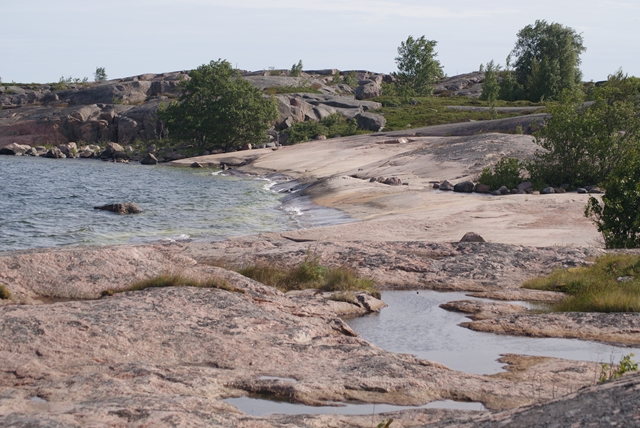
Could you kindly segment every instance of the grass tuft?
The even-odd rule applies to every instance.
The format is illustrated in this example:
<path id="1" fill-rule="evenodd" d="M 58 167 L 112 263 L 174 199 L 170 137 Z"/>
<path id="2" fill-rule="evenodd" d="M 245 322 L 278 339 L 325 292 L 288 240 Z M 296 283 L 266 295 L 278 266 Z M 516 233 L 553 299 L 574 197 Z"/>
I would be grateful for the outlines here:
<path id="1" fill-rule="evenodd" d="M 557 269 L 548 276 L 543 278 L 536 278 L 525 282 L 522 287 L 533 289 L 566 292 L 570 296 L 561 303 L 553 305 L 553 310 L 565 312 L 640 312 L 640 256 L 624 254 L 609 254 L 598 258 L 592 266 L 566 269 Z"/>
<path id="2" fill-rule="evenodd" d="M 4 284 L 1 284 L 0 282 L 0 299 L 5 300 L 7 300 L 11 298 L 11 293 L 8 287 Z"/>
<path id="3" fill-rule="evenodd" d="M 211 278 L 204 280 L 200 280 L 187 277 L 180 274 L 162 274 L 155 277 L 135 282 L 126 288 L 118 290 L 106 290 L 101 293 L 101 296 L 111 296 L 117 293 L 132 291 L 140 291 L 148 288 L 159 287 L 186 287 L 213 288 L 242 293 L 246 291 L 232 286 L 226 280 L 219 278 Z"/>
<path id="4" fill-rule="evenodd" d="M 355 270 L 345 266 L 331 267 L 321 265 L 319 257 L 308 254 L 304 261 L 294 268 L 288 268 L 271 265 L 265 263 L 255 264 L 238 269 L 238 273 L 262 283 L 276 288 L 284 292 L 288 291 L 314 288 L 329 292 L 365 291 L 379 299 L 380 294 L 375 283 L 372 279 L 359 276 Z"/>

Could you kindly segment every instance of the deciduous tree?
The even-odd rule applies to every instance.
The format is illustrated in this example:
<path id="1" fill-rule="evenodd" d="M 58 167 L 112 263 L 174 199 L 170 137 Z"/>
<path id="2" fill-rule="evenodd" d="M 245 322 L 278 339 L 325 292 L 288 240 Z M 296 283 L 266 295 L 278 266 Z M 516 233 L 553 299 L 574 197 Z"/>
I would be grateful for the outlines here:
<path id="1" fill-rule="evenodd" d="M 274 98 L 267 98 L 249 82 L 241 77 L 238 71 L 232 68 L 231 64 L 225 60 L 218 60 L 202 65 L 189 73 L 189 79 L 181 82 L 183 92 L 179 99 L 159 111 L 159 116 L 168 129 L 170 137 L 192 142 L 202 149 L 219 149 L 228 150 L 240 147 L 247 143 L 260 143 L 267 139 L 266 131 L 278 115 Z"/>
<path id="2" fill-rule="evenodd" d="M 581 61 L 580 56 L 586 49 L 583 45 L 583 37 L 573 29 L 557 23 L 549 23 L 544 20 L 537 20 L 534 25 L 526 26 L 518 32 L 516 44 L 511 54 L 514 60 L 516 79 L 523 89 L 527 99 L 538 102 L 542 99 L 557 100 L 563 91 L 573 89 L 581 83 L 582 74 L 579 67 Z"/>
<path id="3" fill-rule="evenodd" d="M 434 58 L 438 55 L 434 49 L 437 44 L 436 40 L 426 40 L 425 36 L 415 39 L 410 35 L 404 43 L 403 41 L 398 49 L 398 55 L 395 59 L 398 68 L 398 72 L 394 74 L 397 84 L 403 93 L 408 95 L 429 96 L 433 90 L 433 84 L 443 77 L 443 72 L 439 61 Z"/>

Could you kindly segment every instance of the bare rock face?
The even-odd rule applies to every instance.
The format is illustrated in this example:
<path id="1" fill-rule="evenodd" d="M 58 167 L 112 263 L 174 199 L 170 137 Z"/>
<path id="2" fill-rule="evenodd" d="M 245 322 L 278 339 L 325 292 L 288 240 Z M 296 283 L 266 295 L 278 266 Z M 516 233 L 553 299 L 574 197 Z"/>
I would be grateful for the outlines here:
<path id="1" fill-rule="evenodd" d="M 104 210 L 120 214 L 137 214 L 142 212 L 142 209 L 136 204 L 132 202 L 127 202 L 129 203 L 124 203 L 110 204 L 102 206 L 97 206 L 93 209 Z"/>
<path id="2" fill-rule="evenodd" d="M 0 357 L 4 362 L 0 375 L 3 398 L 0 402 L 0 423 L 27 424 L 45 420 L 47 424 L 118 425 L 135 420 L 136 424 L 163 425 L 169 420 L 175 425 L 200 425 L 213 417 L 225 426 L 252 426 L 264 419 L 245 417 L 220 399 L 252 393 L 309 404 L 352 400 L 401 404 L 417 404 L 439 399 L 452 398 L 484 402 L 491 408 L 510 407 L 531 402 L 528 384 L 455 372 L 439 364 L 383 351 L 361 339 L 326 306 L 300 296 L 289 297 L 271 288 L 229 272 L 213 269 L 230 280 L 231 291 L 188 287 L 153 288 L 137 292 L 122 293 L 96 300 L 63 302 L 46 305 L 3 306 L 0 310 Z"/>
<path id="3" fill-rule="evenodd" d="M 549 337 L 576 338 L 586 340 L 593 340 L 617 344 L 631 345 L 635 346 L 640 345 L 640 314 L 636 313 L 574 313 L 524 314 L 517 314 L 479 321 L 468 322 L 461 325 L 473 330 L 506 334 L 536 337 Z"/>
<path id="4" fill-rule="evenodd" d="M 380 84 L 372 81 L 367 81 L 366 83 L 357 87 L 355 91 L 355 98 L 358 100 L 363 100 L 373 98 L 380 96 L 382 92 Z"/>
<path id="5" fill-rule="evenodd" d="M 620 379 L 582 389 L 577 392 L 547 402 L 518 409 L 478 416 L 471 416 L 465 421 L 459 418 L 423 425 L 430 428 L 445 427 L 472 428 L 485 428 L 501 427 L 526 428 L 536 426 L 574 426 L 578 427 L 597 426 L 622 426 L 629 427 L 638 425 L 638 419 L 637 400 L 640 389 L 640 374 L 625 375 Z"/>
<path id="6" fill-rule="evenodd" d="M 479 301 L 475 300 L 464 300 L 460 301 L 454 301 L 445 303 L 440 305 L 441 308 L 452 311 L 461 312 L 469 315 L 474 320 L 479 320 L 493 318 L 503 315 L 507 315 L 515 313 L 526 313 L 527 309 L 523 306 L 511 304 Z"/>

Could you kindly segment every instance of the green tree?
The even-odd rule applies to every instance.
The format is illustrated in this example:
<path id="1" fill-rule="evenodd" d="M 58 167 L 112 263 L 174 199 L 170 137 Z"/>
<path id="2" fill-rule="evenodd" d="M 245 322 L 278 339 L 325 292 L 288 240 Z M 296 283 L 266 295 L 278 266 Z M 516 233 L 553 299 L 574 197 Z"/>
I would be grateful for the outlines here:
<path id="1" fill-rule="evenodd" d="M 397 85 L 402 93 L 408 96 L 414 95 L 421 96 L 427 96 L 431 94 L 433 90 L 433 84 L 443 77 L 444 74 L 439 61 L 434 58 L 438 55 L 434 50 L 437 42 L 433 40 L 426 40 L 424 35 L 417 39 L 410 35 L 404 43 L 403 41 L 398 49 L 398 55 L 395 59 L 398 70 L 394 75 Z"/>
<path id="2" fill-rule="evenodd" d="M 634 78 L 629 78 L 620 71 L 608 78 L 606 83 L 592 90 L 593 99 L 590 103 L 584 104 L 585 97 L 582 91 L 565 91 L 559 102 L 548 105 L 551 117 L 540 130 L 535 133 L 535 142 L 545 150 L 538 153 L 528 167 L 534 180 L 554 184 L 568 183 L 572 185 L 598 184 L 606 181 L 611 173 L 615 170 L 633 153 L 640 147 L 640 118 L 638 114 L 638 88 Z"/>
<path id="3" fill-rule="evenodd" d="M 492 118 L 496 118 L 497 114 L 495 109 L 495 105 L 500 93 L 500 84 L 498 80 L 498 76 L 500 71 L 500 65 L 496 65 L 492 59 L 484 68 L 485 77 L 480 98 L 479 100 L 488 101 L 491 108 L 490 110 Z"/>
<path id="4" fill-rule="evenodd" d="M 583 45 L 583 37 L 570 27 L 566 27 L 558 23 L 549 23 L 544 20 L 537 20 L 534 25 L 526 26 L 518 32 L 516 44 L 511 54 L 515 59 L 515 71 L 517 83 L 523 87 L 527 99 L 538 102 L 542 99 L 554 100 L 559 98 L 563 90 L 571 90 L 577 87 L 581 82 L 582 75 L 579 66 L 581 61 L 580 56 L 586 49 Z"/>
<path id="5" fill-rule="evenodd" d="M 290 71 L 290 76 L 293 77 L 300 77 L 302 73 L 303 69 L 303 65 L 302 60 L 299 60 L 297 64 L 293 64 Z"/>
<path id="6" fill-rule="evenodd" d="M 96 67 L 96 69 L 94 73 L 94 80 L 95 82 L 99 82 L 106 81 L 107 79 L 106 69 L 103 67 Z"/>
<path id="7" fill-rule="evenodd" d="M 242 79 L 238 71 L 233 69 L 230 63 L 225 60 L 218 60 L 202 65 L 189 73 L 189 78 L 181 82 L 182 94 L 178 100 L 159 110 L 159 117 L 165 124 L 169 131 L 171 137 L 193 142 L 201 149 L 222 149 L 227 150 L 238 148 L 247 143 L 259 143 L 265 141 L 267 137 L 266 132 L 272 121 L 277 118 L 277 108 L 273 98 L 265 98 L 259 89 L 255 88 L 247 80 Z"/>

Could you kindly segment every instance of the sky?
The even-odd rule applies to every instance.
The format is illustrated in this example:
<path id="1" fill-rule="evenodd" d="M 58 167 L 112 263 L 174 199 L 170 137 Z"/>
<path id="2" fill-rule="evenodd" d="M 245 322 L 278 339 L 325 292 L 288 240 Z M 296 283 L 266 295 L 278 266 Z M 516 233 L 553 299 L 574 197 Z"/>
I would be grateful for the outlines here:
<path id="1" fill-rule="evenodd" d="M 192 69 L 212 60 L 225 59 L 242 70 L 283 69 L 303 60 L 304 69 L 367 70 L 388 73 L 396 70 L 397 47 L 410 35 L 437 41 L 436 52 L 446 74 L 450 76 L 478 70 L 480 65 L 492 60 L 502 64 L 515 44 L 517 31 L 539 19 L 568 26 L 582 34 L 586 48 L 581 65 L 584 80 L 602 81 L 620 68 L 630 75 L 640 76 L 640 0 L 603 1 L 599 0 L 540 0 L 529 2 L 508 0 L 450 0 L 446 1 L 414 0 L 147 0 L 6 0 L 0 9 L 0 77 L 3 82 L 38 83 L 57 82 L 61 76 L 92 79 L 96 67 L 105 67 L 109 79 L 138 75 Z"/>

